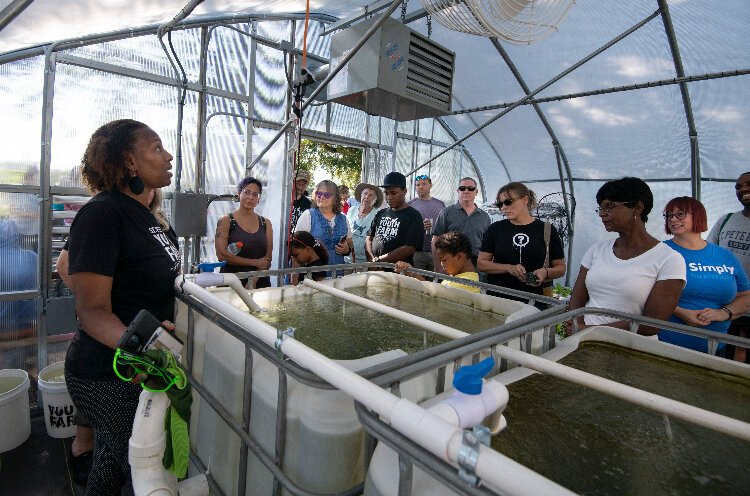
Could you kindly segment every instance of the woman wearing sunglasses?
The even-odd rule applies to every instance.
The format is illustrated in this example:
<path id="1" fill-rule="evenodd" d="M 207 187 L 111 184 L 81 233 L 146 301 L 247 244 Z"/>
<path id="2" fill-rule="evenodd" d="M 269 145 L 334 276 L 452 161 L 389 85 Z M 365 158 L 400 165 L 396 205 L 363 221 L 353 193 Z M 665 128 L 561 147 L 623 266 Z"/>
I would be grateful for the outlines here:
<path id="1" fill-rule="evenodd" d="M 507 219 L 493 223 L 485 233 L 477 260 L 478 271 L 488 273 L 488 283 L 535 294 L 543 294 L 543 283 L 564 276 L 566 269 L 563 246 L 555 227 L 532 216 L 530 210 L 536 206 L 536 199 L 533 191 L 520 182 L 512 182 L 500 188 L 497 195 L 497 205 Z"/>
<path id="2" fill-rule="evenodd" d="M 351 230 L 347 218 L 341 211 L 341 199 L 338 187 L 333 181 L 325 180 L 317 184 L 313 193 L 313 207 L 303 212 L 296 225 L 295 232 L 304 231 L 311 233 L 314 238 L 320 240 L 329 252 L 329 264 L 345 264 L 344 255 L 350 254 Z"/>
<path id="3" fill-rule="evenodd" d="M 731 321 L 750 311 L 750 283 L 741 263 L 732 252 L 702 239 L 701 234 L 707 230 L 707 215 L 702 203 L 690 197 L 677 197 L 668 202 L 664 211 L 666 233 L 674 236 L 665 242 L 668 246 L 682 255 L 686 263 L 687 281 L 670 321 L 727 334 Z M 698 337 L 662 329 L 658 334 L 659 340 L 706 353 L 708 341 Z M 725 343 L 719 343 L 716 355 L 725 356 Z"/>
<path id="4" fill-rule="evenodd" d="M 645 224 L 653 205 L 653 195 L 648 185 L 641 179 L 634 177 L 626 177 L 607 182 L 597 191 L 596 200 L 599 206 L 596 210 L 606 231 L 618 233 L 618 237 L 599 242 L 590 247 L 584 255 L 570 302 L 570 310 L 585 306 L 617 310 L 627 313 L 665 320 L 670 318 L 678 302 L 685 280 L 685 263 L 682 256 L 649 234 Z M 605 325 L 626 329 L 630 329 L 630 321 L 603 315 L 586 315 L 577 322 L 583 327 L 590 325 Z M 659 332 L 658 328 L 640 325 L 638 334 L 653 335 Z"/>

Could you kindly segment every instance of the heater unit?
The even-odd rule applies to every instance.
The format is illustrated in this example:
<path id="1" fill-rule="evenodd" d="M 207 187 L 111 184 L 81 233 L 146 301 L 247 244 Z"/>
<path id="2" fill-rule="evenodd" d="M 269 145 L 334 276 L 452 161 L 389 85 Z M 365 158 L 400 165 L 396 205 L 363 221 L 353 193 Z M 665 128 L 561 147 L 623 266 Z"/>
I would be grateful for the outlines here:
<path id="1" fill-rule="evenodd" d="M 328 85 L 327 97 L 334 102 L 362 110 L 368 113 L 402 121 L 446 115 L 451 111 L 451 101 L 455 54 L 394 19 L 388 19 L 353 57 Z M 335 68 L 363 35 L 375 23 L 374 18 L 336 33 L 331 40 L 331 67 Z"/>

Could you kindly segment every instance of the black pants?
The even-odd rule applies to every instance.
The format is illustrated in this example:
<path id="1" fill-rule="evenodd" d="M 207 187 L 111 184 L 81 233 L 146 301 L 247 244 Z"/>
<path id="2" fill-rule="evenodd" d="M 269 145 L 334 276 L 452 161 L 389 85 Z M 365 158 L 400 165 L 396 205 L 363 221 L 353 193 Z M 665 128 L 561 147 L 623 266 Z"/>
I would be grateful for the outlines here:
<path id="1" fill-rule="evenodd" d="M 69 393 L 77 409 L 88 418 L 96 433 L 94 442 L 93 465 L 86 489 L 85 496 L 120 496 L 122 485 L 127 485 L 128 495 L 133 493 L 128 458 L 128 444 L 131 433 L 140 394 L 142 390 L 140 386 L 117 379 L 109 381 L 95 381 L 78 377 L 66 372 L 65 377 Z"/>

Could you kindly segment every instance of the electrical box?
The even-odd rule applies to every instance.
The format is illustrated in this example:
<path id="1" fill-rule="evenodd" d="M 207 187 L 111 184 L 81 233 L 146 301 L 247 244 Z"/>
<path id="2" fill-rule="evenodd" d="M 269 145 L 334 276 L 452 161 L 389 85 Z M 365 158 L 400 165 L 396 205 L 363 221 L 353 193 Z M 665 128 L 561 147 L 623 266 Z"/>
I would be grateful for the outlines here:
<path id="1" fill-rule="evenodd" d="M 210 195 L 193 193 L 175 193 L 172 199 L 172 214 L 171 225 L 178 237 L 197 236 L 205 236 L 207 233 L 207 211 Z"/>
<path id="2" fill-rule="evenodd" d="M 401 121 L 447 115 L 451 110 L 452 88 L 455 63 L 454 53 L 390 17 L 372 36 L 328 85 L 328 98 L 337 103 L 362 110 L 369 114 L 382 116 Z M 376 20 L 372 18 L 334 34 L 331 41 L 331 69 L 335 68 Z"/>

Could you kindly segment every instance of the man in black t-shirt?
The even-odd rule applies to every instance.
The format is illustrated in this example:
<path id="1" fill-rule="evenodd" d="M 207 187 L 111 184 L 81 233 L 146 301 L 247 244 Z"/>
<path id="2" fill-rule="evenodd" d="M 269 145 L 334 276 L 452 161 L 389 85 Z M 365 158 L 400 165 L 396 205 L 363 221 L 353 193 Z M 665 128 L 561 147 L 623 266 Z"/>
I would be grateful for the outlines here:
<path id="1" fill-rule="evenodd" d="M 396 263 L 400 260 L 412 264 L 415 251 L 421 248 L 423 243 L 423 220 L 421 214 L 415 209 L 406 203 L 406 178 L 402 173 L 392 172 L 386 175 L 382 187 L 385 192 L 385 198 L 389 207 L 378 212 L 375 216 L 368 232 L 365 244 L 365 249 L 368 261 Z"/>

